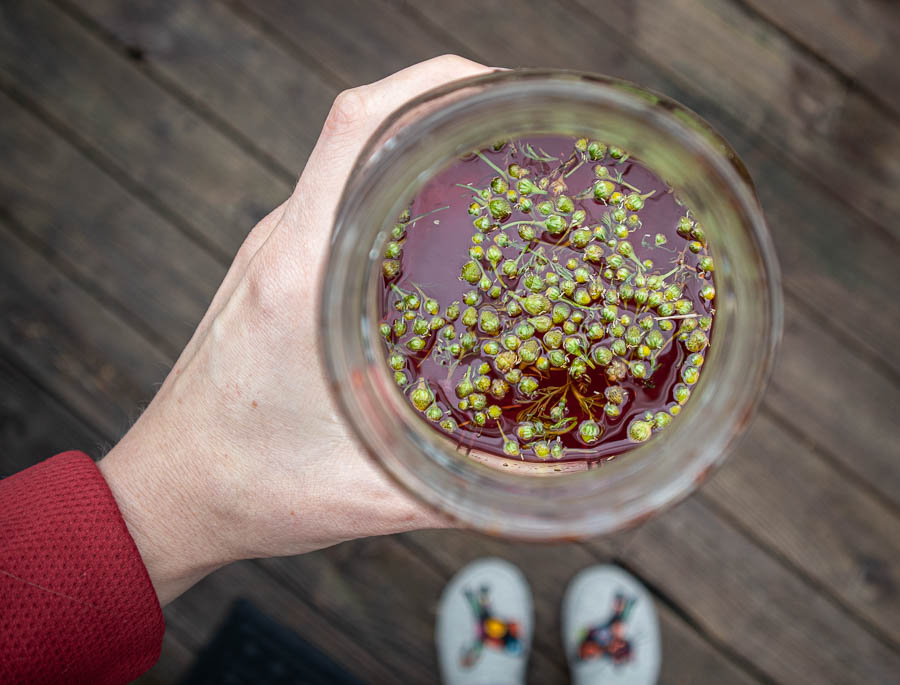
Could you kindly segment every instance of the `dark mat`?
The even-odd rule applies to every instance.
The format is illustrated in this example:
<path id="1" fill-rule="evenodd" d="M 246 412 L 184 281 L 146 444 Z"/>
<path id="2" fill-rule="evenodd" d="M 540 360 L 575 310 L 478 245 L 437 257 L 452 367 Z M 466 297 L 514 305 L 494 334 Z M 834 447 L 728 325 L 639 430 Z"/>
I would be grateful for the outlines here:
<path id="1" fill-rule="evenodd" d="M 182 685 L 363 685 L 363 681 L 354 676 L 295 633 L 261 612 L 247 600 L 236 600 L 222 625 L 207 646 L 202 649 Z"/>

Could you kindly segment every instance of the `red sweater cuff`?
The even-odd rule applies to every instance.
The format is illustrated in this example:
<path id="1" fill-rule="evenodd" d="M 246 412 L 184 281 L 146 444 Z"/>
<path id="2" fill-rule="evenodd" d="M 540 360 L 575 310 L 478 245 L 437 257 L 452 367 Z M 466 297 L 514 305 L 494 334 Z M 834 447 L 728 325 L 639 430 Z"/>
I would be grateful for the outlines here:
<path id="1" fill-rule="evenodd" d="M 0 683 L 65 683 L 117 684 L 131 681 L 152 666 L 159 657 L 164 629 L 161 610 L 150 578 L 108 486 L 93 461 L 81 452 L 66 452 L 0 481 Z"/>

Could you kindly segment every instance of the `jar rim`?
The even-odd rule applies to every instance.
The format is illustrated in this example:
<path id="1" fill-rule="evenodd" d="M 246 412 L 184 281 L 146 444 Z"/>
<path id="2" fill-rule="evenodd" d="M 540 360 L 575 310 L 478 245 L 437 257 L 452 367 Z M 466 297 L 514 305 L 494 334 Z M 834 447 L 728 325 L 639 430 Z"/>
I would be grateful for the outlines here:
<path id="1" fill-rule="evenodd" d="M 771 373 L 781 328 L 782 307 L 778 262 L 749 176 L 734 151 L 704 120 L 672 99 L 626 81 L 593 74 L 539 69 L 502 71 L 450 83 L 423 94 L 396 110 L 371 137 L 359 156 L 339 204 L 323 286 L 320 314 L 324 339 L 341 341 L 336 345 L 321 346 L 324 364 L 338 406 L 365 451 L 396 483 L 419 500 L 466 525 L 509 536 L 530 539 L 580 538 L 617 531 L 684 498 L 720 464 L 752 418 Z M 682 154 L 678 166 L 667 155 L 666 162 L 675 174 L 684 161 L 724 197 L 698 197 L 700 208 L 728 219 L 709 232 L 711 251 L 725 255 L 724 280 L 735 287 L 721 290 L 717 267 L 717 297 L 733 298 L 726 315 L 736 333 L 719 335 L 720 310 L 709 356 L 728 372 L 719 384 L 704 375 L 679 419 L 664 433 L 599 468 L 544 478 L 519 473 L 520 468 L 493 469 L 458 455 L 452 443 L 415 415 L 385 370 L 377 349 L 376 322 L 367 293 L 388 222 L 443 162 L 528 122 L 513 113 L 535 114 L 534 121 L 551 122 L 555 132 L 571 131 L 581 113 L 654 133 L 653 144 L 666 141 L 666 155 Z M 680 469 L 659 472 L 661 460 L 650 456 L 666 447 L 685 459 Z M 740 354 L 745 387 L 723 388 L 720 383 L 739 381 L 731 354 Z M 692 426 L 702 432 L 707 444 L 690 448 L 684 434 Z M 495 136 L 489 135 L 484 119 L 493 110 Z M 635 155 L 654 170 L 652 155 Z M 595 120 L 578 130 L 598 129 Z M 425 146 L 430 146 L 430 163 L 425 163 Z M 714 416 L 698 416 L 703 409 Z"/>

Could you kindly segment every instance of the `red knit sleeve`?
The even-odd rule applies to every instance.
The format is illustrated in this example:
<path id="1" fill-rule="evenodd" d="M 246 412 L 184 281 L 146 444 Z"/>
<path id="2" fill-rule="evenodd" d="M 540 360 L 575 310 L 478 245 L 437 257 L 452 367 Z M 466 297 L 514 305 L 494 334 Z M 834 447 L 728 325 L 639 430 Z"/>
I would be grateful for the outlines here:
<path id="1" fill-rule="evenodd" d="M 149 577 L 108 486 L 93 461 L 81 452 L 66 452 L 0 481 L 0 683 L 68 683 L 115 684 L 131 681 L 153 665 L 159 656 L 164 628 L 161 610 Z"/>

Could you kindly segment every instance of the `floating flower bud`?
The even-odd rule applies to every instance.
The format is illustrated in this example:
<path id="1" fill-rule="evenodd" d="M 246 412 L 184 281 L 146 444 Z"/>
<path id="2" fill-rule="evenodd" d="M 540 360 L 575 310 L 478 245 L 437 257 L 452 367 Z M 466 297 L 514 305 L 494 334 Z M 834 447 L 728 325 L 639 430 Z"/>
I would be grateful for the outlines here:
<path id="1" fill-rule="evenodd" d="M 494 368 L 500 373 L 506 373 L 517 363 L 517 356 L 515 352 L 511 351 L 504 351 L 497 355 L 494 361 Z"/>
<path id="2" fill-rule="evenodd" d="M 548 358 L 551 365 L 558 368 L 564 368 L 568 362 L 566 355 L 562 350 L 554 349 L 548 353 Z"/>
<path id="3" fill-rule="evenodd" d="M 598 161 L 603 158 L 607 151 L 607 147 L 605 144 L 595 141 L 591 141 L 587 147 L 587 151 L 589 158 L 593 161 Z"/>
<path id="4" fill-rule="evenodd" d="M 471 407 L 475 410 L 479 411 L 484 409 L 486 405 L 486 397 L 484 394 L 475 392 L 468 396 L 468 400 Z"/>
<path id="5" fill-rule="evenodd" d="M 509 391 L 509 386 L 507 382 L 502 379 L 496 378 L 491 382 L 490 393 L 495 399 L 501 399 L 506 396 Z"/>
<path id="6" fill-rule="evenodd" d="M 408 340 L 406 344 L 409 349 L 414 352 L 421 351 L 425 346 L 425 342 L 422 338 L 418 336 L 414 336 Z"/>
<path id="7" fill-rule="evenodd" d="M 482 276 L 482 272 L 478 264 L 474 261 L 468 261 L 462 266 L 460 278 L 465 281 L 473 285 L 479 282 Z"/>
<path id="8" fill-rule="evenodd" d="M 504 375 L 504 379 L 511 384 L 517 384 L 521 380 L 522 376 L 521 370 L 517 368 L 513 368 Z"/>
<path id="9" fill-rule="evenodd" d="M 542 338 L 545 346 L 549 349 L 557 349 L 562 345 L 563 337 L 563 332 L 557 327 L 546 332 Z"/>
<path id="10" fill-rule="evenodd" d="M 542 192 L 530 179 L 524 178 L 520 178 L 517 183 L 516 186 L 517 191 L 522 195 L 529 195 Z"/>
<path id="11" fill-rule="evenodd" d="M 544 223 L 547 230 L 551 235 L 559 235 L 566 229 L 566 222 L 564 218 L 557 214 L 551 214 L 545 221 Z"/>
<path id="12" fill-rule="evenodd" d="M 420 411 L 424 412 L 434 401 L 434 395 L 426 382 L 421 378 L 410 394 L 410 400 L 414 407 Z"/>
<path id="13" fill-rule="evenodd" d="M 530 376 L 525 376 L 519 381 L 518 388 L 520 392 L 527 396 L 532 396 L 537 389 L 539 385 L 537 380 Z"/>
<path id="14" fill-rule="evenodd" d="M 563 348 L 567 352 L 574 355 L 580 355 L 584 353 L 585 345 L 581 338 L 575 336 L 571 336 L 564 339 Z"/>
<path id="15" fill-rule="evenodd" d="M 570 242 L 572 246 L 580 249 L 585 247 L 592 241 L 592 232 L 588 229 L 582 228 L 573 231 L 570 237 Z"/>
<path id="16" fill-rule="evenodd" d="M 544 333 L 552 327 L 552 321 L 550 317 L 546 315 L 542 315 L 528 319 L 537 332 Z"/>
<path id="17" fill-rule="evenodd" d="M 585 374 L 587 370 L 587 366 L 585 361 L 581 358 L 577 358 L 572 361 L 569 369 L 569 373 L 572 378 L 578 378 Z"/>
<path id="18" fill-rule="evenodd" d="M 652 433 L 652 424 L 646 421 L 636 420 L 631 423 L 628 428 L 628 435 L 629 439 L 635 442 L 643 442 L 650 438 Z"/>
<path id="19" fill-rule="evenodd" d="M 644 206 L 644 200 L 640 195 L 633 193 L 629 194 L 625 200 L 625 207 L 629 210 L 635 212 L 641 210 Z"/>
<path id="20" fill-rule="evenodd" d="M 699 379 L 699 371 L 696 367 L 690 366 L 683 366 L 681 372 L 681 376 L 683 381 L 689 385 L 695 384 Z"/>
<path id="21" fill-rule="evenodd" d="M 400 262 L 395 259 L 387 259 L 382 262 L 383 275 L 387 279 L 391 279 L 396 277 L 400 272 Z"/>
<path id="22" fill-rule="evenodd" d="M 708 338 L 706 334 L 703 330 L 698 328 L 689 333 L 684 343 L 686 349 L 691 352 L 701 352 L 708 344 Z"/>
<path id="23" fill-rule="evenodd" d="M 601 427 L 594 420 L 584 420 L 579 426 L 579 436 L 586 444 L 595 444 L 600 438 L 602 431 Z"/>
<path id="24" fill-rule="evenodd" d="M 509 456 L 520 456 L 520 448 L 518 442 L 508 439 L 504 441 L 503 448 L 505 454 Z"/>
<path id="25" fill-rule="evenodd" d="M 549 299 L 543 295 L 539 294 L 532 294 L 525 298 L 522 305 L 527 312 L 532 315 L 537 315 L 542 314 L 550 310 L 551 304 Z"/>
<path id="26" fill-rule="evenodd" d="M 601 201 L 607 201 L 615 191 L 615 185 L 611 182 L 607 180 L 600 180 L 593 187 L 594 198 Z"/>
<path id="27" fill-rule="evenodd" d="M 642 361 L 635 361 L 631 363 L 631 372 L 634 377 L 638 379 L 646 378 L 649 374 L 649 369 L 646 363 Z"/>
<path id="28" fill-rule="evenodd" d="M 593 263 L 601 263 L 603 255 L 602 246 L 592 243 L 585 247 L 584 260 Z"/>

